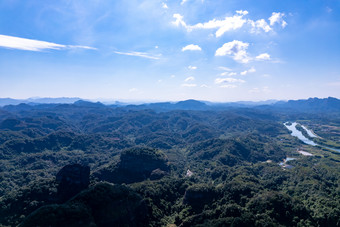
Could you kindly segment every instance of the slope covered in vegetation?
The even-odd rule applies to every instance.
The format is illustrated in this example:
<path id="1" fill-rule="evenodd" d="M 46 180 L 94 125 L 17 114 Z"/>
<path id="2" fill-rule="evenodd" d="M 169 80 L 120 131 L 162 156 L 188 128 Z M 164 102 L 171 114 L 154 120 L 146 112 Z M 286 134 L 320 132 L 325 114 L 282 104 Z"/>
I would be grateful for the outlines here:
<path id="1" fill-rule="evenodd" d="M 183 226 L 340 226 L 340 154 L 317 147 L 308 146 L 292 136 L 282 123 L 288 120 L 300 120 L 321 123 L 321 119 L 328 119 L 328 124 L 337 125 L 340 111 L 307 113 L 281 111 L 281 106 L 266 107 L 214 109 L 204 104 L 190 101 L 190 107 L 180 102 L 173 111 L 171 104 L 163 104 L 152 111 L 152 105 L 119 107 L 95 103 L 77 102 L 73 104 L 30 105 L 4 106 L 0 112 L 0 226 L 59 226 L 63 225 L 72 226 L 166 226 L 170 224 Z M 288 157 L 295 157 L 289 162 L 290 169 L 278 164 Z M 303 156 L 296 152 L 297 148 L 311 152 L 313 156 Z"/>

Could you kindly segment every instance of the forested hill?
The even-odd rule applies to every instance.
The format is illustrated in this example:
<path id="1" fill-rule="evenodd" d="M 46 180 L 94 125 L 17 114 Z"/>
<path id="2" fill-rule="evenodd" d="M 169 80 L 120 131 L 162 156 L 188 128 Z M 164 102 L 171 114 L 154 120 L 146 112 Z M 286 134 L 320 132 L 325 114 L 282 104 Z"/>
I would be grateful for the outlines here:
<path id="1" fill-rule="evenodd" d="M 135 105 L 116 104 L 111 105 L 75 99 L 70 103 L 24 103 L 0 107 L 0 226 L 199 226 L 340 226 L 340 199 L 339 188 L 340 158 L 339 153 L 317 146 L 309 146 L 292 136 L 283 123 L 287 121 L 296 121 L 314 130 L 320 136 L 319 141 L 336 146 L 340 136 L 340 111 L 337 98 L 292 101 L 257 105 L 250 103 L 217 104 L 193 100 Z M 308 152 L 313 156 L 304 156 L 296 151 Z M 288 162 L 287 157 L 295 159 Z"/>

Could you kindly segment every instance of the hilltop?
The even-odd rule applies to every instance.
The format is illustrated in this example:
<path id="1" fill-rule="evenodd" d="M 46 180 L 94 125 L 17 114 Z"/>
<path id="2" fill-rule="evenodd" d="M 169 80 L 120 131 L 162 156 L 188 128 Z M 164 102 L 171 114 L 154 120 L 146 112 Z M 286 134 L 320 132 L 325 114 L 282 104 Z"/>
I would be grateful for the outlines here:
<path id="1" fill-rule="evenodd" d="M 70 103 L 59 103 L 6 105 L 0 108 L 0 226 L 27 226 L 41 224 L 48 226 L 73 225 L 104 226 L 109 225 L 148 226 L 219 226 L 224 225 L 261 226 L 265 223 L 272 226 L 336 226 L 339 221 L 340 199 L 337 192 L 340 169 L 340 154 L 322 147 L 306 145 L 291 135 L 283 123 L 289 121 L 298 121 L 322 137 L 324 144 L 335 145 L 340 138 L 340 109 L 336 98 L 291 101 L 257 105 L 249 104 L 217 104 L 194 100 L 134 105 L 106 105 L 102 103 L 80 100 Z M 287 157 L 295 158 L 289 161 L 290 168 L 280 165 Z M 302 156 L 296 149 L 310 152 L 313 156 Z"/>

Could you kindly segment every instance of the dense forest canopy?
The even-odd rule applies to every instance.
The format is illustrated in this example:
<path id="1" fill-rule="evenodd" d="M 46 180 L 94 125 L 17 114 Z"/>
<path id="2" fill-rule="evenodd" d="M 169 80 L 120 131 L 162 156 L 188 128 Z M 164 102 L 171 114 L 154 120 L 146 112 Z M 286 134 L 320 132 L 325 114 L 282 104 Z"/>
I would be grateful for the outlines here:
<path id="1" fill-rule="evenodd" d="M 340 153 L 328 148 L 340 147 L 340 100 L 329 98 L 281 102 L 268 105 L 224 104 L 214 104 L 191 100 L 174 103 L 158 103 L 138 105 L 107 105 L 78 100 L 72 104 L 27 104 L 7 105 L 0 108 L 0 226 L 206 226 L 340 226 Z M 320 145 L 310 146 L 293 137 L 283 123 L 289 122 L 298 122 L 297 130 L 308 136 L 303 126 L 313 131 L 317 137 L 307 137 Z"/>

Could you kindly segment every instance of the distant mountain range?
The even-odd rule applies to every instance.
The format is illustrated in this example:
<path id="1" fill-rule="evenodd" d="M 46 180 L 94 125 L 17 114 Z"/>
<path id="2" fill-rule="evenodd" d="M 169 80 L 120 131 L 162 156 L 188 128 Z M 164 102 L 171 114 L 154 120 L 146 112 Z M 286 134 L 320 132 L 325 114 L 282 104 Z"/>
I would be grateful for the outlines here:
<path id="1" fill-rule="evenodd" d="M 17 105 L 22 103 L 34 105 L 37 104 L 71 104 L 79 100 L 81 100 L 81 98 L 72 97 L 74 98 L 66 97 L 62 97 L 60 98 L 36 98 L 20 99 L 4 98 L 0 98 L 0 106 L 11 105 Z"/>
<path id="2" fill-rule="evenodd" d="M 286 102 L 278 102 L 273 105 L 275 107 L 283 109 L 287 109 L 306 112 L 313 111 L 313 112 L 332 111 L 339 111 L 340 109 L 340 100 L 332 97 L 328 97 L 328 98 L 321 99 L 317 98 L 310 98 L 306 100 L 290 100 Z"/>
<path id="3" fill-rule="evenodd" d="M 194 99 L 176 102 L 168 102 L 148 103 L 137 105 L 118 102 L 110 105 L 106 105 L 100 102 L 93 102 L 79 98 L 73 98 L 64 97 L 60 98 L 32 98 L 20 100 L 18 99 L 4 98 L 0 98 L 0 107 L 3 106 L 23 104 L 20 108 L 30 108 L 26 105 L 33 106 L 44 104 L 73 104 L 79 107 L 92 107 L 96 108 L 105 107 L 113 107 L 111 108 L 123 107 L 132 110 L 151 109 L 157 111 L 186 110 L 222 110 L 232 108 L 249 108 L 254 107 L 263 109 L 270 108 L 271 110 L 286 111 L 311 112 L 336 111 L 340 111 L 340 100 L 336 98 L 330 97 L 321 99 L 317 98 L 310 98 L 306 100 L 296 100 L 282 101 L 272 100 L 255 102 L 249 101 L 245 101 L 221 103 L 193 100 Z"/>

